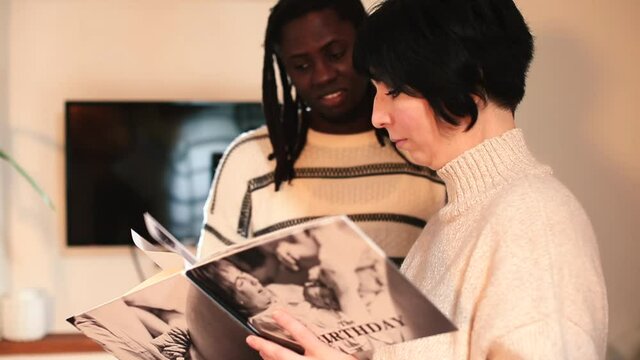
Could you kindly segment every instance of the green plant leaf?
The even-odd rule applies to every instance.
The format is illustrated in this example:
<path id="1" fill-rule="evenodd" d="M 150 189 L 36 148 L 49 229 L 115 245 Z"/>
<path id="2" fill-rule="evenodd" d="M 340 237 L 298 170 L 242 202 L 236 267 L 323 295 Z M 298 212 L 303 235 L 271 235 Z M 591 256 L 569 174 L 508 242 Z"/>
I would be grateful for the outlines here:
<path id="1" fill-rule="evenodd" d="M 2 150 L 0 148 L 0 158 L 5 160 L 15 168 L 18 173 L 24 177 L 30 184 L 40 196 L 47 206 L 49 206 L 53 210 L 55 210 L 53 203 L 49 196 L 44 192 L 31 176 L 10 156 Z"/>

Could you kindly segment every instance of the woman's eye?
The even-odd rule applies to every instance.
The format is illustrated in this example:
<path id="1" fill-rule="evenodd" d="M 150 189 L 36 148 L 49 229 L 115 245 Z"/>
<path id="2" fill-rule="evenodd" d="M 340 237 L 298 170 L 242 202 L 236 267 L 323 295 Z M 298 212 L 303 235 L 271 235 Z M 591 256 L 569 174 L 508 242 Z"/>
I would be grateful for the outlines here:
<path id="1" fill-rule="evenodd" d="M 389 89 L 386 93 L 385 95 L 392 97 L 390 98 L 395 98 L 399 96 L 401 92 L 402 91 L 400 91 L 396 89 Z"/>

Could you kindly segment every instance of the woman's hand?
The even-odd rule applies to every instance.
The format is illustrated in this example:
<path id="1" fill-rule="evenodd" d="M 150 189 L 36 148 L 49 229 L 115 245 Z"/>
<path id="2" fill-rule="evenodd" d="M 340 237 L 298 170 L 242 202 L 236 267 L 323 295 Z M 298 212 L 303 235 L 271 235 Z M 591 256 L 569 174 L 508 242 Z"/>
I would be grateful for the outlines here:
<path id="1" fill-rule="evenodd" d="M 356 358 L 345 354 L 338 350 L 332 348 L 321 341 L 308 329 L 302 324 L 292 317 L 285 313 L 277 310 L 273 315 L 274 320 L 296 340 L 305 350 L 305 355 L 300 355 L 290 350 L 275 343 L 256 336 L 249 336 L 246 340 L 249 345 L 258 352 L 264 360 L 357 360 Z"/>

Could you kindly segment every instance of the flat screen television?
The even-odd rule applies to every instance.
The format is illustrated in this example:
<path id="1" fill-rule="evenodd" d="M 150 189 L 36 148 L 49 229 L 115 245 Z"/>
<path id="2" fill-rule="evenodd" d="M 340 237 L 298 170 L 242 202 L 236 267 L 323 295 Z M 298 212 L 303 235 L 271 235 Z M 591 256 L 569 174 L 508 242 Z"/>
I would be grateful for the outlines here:
<path id="1" fill-rule="evenodd" d="M 67 246 L 99 246 L 131 245 L 130 228 L 147 237 L 143 222 L 143 212 L 150 213 L 186 244 L 193 244 L 198 240 L 203 218 L 203 208 L 217 164 L 229 143 L 237 136 L 264 123 L 260 103 L 232 102 L 144 102 L 112 101 L 67 101 L 65 105 L 66 152 Z"/>

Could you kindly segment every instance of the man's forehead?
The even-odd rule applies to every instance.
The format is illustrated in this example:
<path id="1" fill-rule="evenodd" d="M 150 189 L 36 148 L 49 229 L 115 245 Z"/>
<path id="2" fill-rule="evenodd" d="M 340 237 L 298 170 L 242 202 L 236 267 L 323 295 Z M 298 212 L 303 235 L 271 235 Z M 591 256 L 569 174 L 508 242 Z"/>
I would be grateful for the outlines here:
<path id="1" fill-rule="evenodd" d="M 333 42 L 340 41 L 347 41 L 351 42 L 355 37 L 355 28 L 350 22 L 342 19 L 332 10 L 326 10 L 313 12 L 306 14 L 287 23 L 282 30 L 279 49 L 284 55 L 289 56 L 311 52 L 319 50 Z"/>

